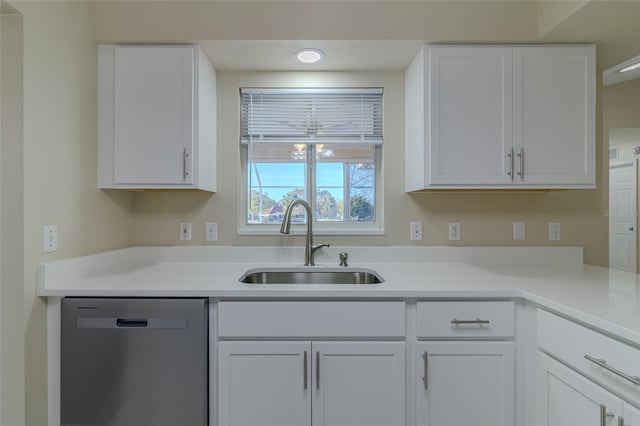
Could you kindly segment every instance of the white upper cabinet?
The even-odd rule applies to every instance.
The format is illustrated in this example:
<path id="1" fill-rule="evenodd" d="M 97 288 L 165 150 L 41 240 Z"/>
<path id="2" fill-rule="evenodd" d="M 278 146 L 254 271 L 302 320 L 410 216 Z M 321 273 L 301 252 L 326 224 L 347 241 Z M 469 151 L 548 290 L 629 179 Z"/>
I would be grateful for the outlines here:
<path id="1" fill-rule="evenodd" d="M 431 162 L 431 184 L 480 184 L 509 183 L 507 154 L 512 146 L 511 118 L 512 108 L 512 49 L 491 47 L 469 48 L 442 47 L 428 50 L 431 63 L 429 109 L 431 113 L 430 137 L 431 141 L 430 153 L 435 161 Z"/>
<path id="2" fill-rule="evenodd" d="M 411 63 L 406 72 L 406 191 L 435 189 L 512 189 L 595 188 L 595 48 L 591 46 L 448 46 L 425 46 Z"/>
<path id="3" fill-rule="evenodd" d="M 98 183 L 100 188 L 159 189 L 196 189 L 215 191 L 216 147 L 216 86 L 215 72 L 207 59 L 197 46 L 125 46 L 105 45 L 99 47 L 98 170 Z"/>
<path id="4" fill-rule="evenodd" d="M 514 67 L 514 144 L 522 158 L 516 157 L 518 164 L 515 170 L 524 172 L 516 176 L 516 180 L 526 184 L 573 185 L 581 184 L 595 186 L 595 53 L 592 47 L 552 47 L 522 47 L 513 49 Z"/>

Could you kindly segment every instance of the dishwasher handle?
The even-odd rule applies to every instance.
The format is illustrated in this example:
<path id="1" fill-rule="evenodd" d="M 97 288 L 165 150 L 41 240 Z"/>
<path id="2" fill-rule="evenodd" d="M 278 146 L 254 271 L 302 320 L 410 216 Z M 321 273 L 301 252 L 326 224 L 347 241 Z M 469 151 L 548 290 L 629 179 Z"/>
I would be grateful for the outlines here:
<path id="1" fill-rule="evenodd" d="M 124 327 L 133 328 L 144 328 L 148 327 L 148 320 L 146 319 L 119 318 L 118 318 L 116 320 L 116 326 L 119 328 L 126 328 Z"/>
<path id="2" fill-rule="evenodd" d="M 133 317 L 129 318 L 99 317 L 77 317 L 77 328 L 82 329 L 188 329 L 188 322 L 187 318 L 137 318 Z"/>

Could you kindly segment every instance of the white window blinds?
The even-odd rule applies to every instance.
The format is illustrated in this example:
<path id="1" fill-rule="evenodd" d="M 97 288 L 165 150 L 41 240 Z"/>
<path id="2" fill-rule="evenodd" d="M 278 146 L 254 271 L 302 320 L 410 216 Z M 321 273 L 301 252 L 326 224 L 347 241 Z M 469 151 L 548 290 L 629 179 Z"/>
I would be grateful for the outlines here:
<path id="1" fill-rule="evenodd" d="M 275 89 L 243 88 L 240 93 L 241 97 L 241 143 L 327 143 L 356 143 L 383 144 L 383 88 L 345 89 L 301 89 L 297 88 Z"/>

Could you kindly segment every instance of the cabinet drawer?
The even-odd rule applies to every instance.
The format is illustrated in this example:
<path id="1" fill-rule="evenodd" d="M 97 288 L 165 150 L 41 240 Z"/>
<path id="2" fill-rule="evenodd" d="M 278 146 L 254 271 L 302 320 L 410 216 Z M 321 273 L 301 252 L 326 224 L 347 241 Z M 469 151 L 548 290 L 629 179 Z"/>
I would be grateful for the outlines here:
<path id="1" fill-rule="evenodd" d="M 515 307 L 513 302 L 509 301 L 477 302 L 445 302 L 436 301 L 432 302 L 417 302 L 417 337 L 423 338 L 509 338 L 514 336 Z"/>
<path id="2" fill-rule="evenodd" d="M 640 400 L 640 384 L 633 383 L 634 380 L 640 383 L 640 349 L 631 346 L 553 314 L 539 309 L 537 315 L 537 322 L 538 344 L 540 348 L 600 383 L 613 389 L 635 400 Z M 598 360 L 606 360 L 606 365 L 598 365 Z M 623 374 L 629 377 L 624 379 Z"/>
<path id="3" fill-rule="evenodd" d="M 283 301 L 224 301 L 218 303 L 218 334 L 220 338 L 400 338 L 405 336 L 405 303 L 400 301 L 396 302 L 347 302 Z"/>

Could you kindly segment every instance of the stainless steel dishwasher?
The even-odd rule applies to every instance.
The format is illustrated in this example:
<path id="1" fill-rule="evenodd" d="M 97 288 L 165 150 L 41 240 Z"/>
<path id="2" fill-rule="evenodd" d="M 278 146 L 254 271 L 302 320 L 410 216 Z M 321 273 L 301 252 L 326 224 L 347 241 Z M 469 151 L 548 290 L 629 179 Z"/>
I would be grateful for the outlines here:
<path id="1" fill-rule="evenodd" d="M 208 425 L 208 303 L 207 299 L 129 299 L 107 298 L 64 298 L 62 302 L 61 337 L 61 425 L 66 426 L 203 426 Z"/>

